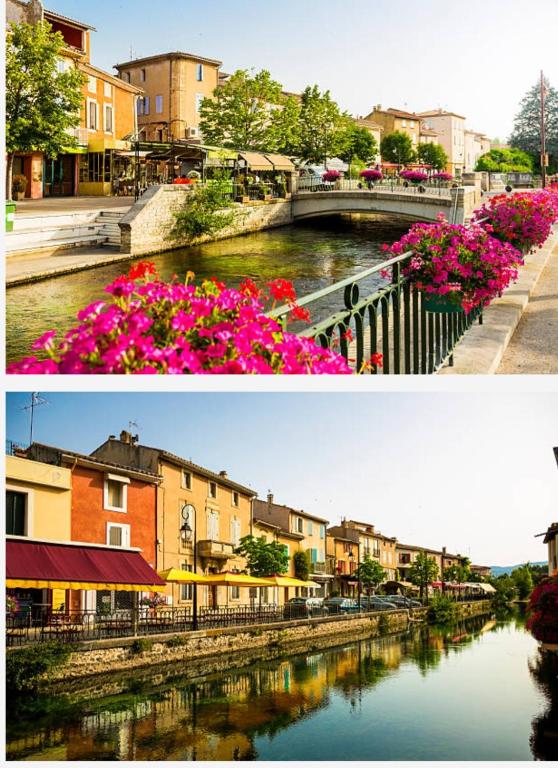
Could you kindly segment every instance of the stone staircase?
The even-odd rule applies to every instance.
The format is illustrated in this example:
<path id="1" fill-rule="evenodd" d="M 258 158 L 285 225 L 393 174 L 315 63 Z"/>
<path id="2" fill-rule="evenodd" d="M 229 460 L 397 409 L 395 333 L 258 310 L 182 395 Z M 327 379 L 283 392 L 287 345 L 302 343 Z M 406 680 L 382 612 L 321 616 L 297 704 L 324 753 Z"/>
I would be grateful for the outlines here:
<path id="1" fill-rule="evenodd" d="M 120 211 L 103 211 L 95 210 L 44 216 L 16 216 L 14 223 L 14 231 L 5 234 L 5 244 L 7 256 L 46 251 L 53 253 L 63 250 L 78 248 L 95 248 L 103 246 L 120 247 L 120 230 L 118 224 L 124 213 Z"/>

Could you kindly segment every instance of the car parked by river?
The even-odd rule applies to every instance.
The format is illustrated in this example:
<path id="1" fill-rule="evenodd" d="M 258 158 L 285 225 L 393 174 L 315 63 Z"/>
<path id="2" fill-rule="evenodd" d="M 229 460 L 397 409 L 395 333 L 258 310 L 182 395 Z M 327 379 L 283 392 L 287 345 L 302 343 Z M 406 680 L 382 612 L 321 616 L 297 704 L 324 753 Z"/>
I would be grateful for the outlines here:
<path id="1" fill-rule="evenodd" d="M 410 598 L 400 595 L 390 595 L 388 596 L 383 596 L 379 599 L 385 600 L 399 607 L 403 607 L 411 609 L 416 608 L 422 608 L 422 603 L 418 600 Z"/>
<path id="2" fill-rule="evenodd" d="M 305 618 L 315 616 L 322 616 L 328 614 L 328 609 L 324 607 L 324 603 L 323 598 L 309 597 L 293 597 L 285 605 L 283 611 L 283 618 L 288 619 Z"/>
<path id="3" fill-rule="evenodd" d="M 359 611 L 358 603 L 355 599 L 340 597 L 333 597 L 325 600 L 323 604 L 330 614 L 349 613 L 355 613 Z"/>
<path id="4" fill-rule="evenodd" d="M 363 610 L 368 611 L 396 610 L 398 606 L 390 601 L 381 598 L 377 596 L 361 596 L 361 605 Z"/>

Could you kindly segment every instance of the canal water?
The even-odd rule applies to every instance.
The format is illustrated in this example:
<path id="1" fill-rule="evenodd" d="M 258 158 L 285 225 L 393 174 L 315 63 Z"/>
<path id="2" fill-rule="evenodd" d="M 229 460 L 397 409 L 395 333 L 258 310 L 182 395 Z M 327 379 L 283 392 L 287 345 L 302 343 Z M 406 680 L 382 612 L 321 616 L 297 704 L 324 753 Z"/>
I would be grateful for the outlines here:
<path id="1" fill-rule="evenodd" d="M 176 274 L 183 279 L 187 271 L 195 272 L 196 281 L 209 277 L 217 277 L 233 287 L 248 276 L 260 286 L 278 277 L 292 281 L 299 297 L 321 289 L 366 269 L 382 260 L 381 244 L 399 239 L 408 229 L 410 222 L 381 216 L 339 217 L 317 219 L 312 222 L 284 227 L 186 249 L 176 250 L 146 258 L 155 263 L 159 275 L 166 280 Z M 29 355 L 31 343 L 48 329 L 59 329 L 59 338 L 76 324 L 77 311 L 105 295 L 103 289 L 118 276 L 128 271 L 131 262 L 120 262 L 115 264 L 13 288 L 7 292 L 7 362 Z M 323 318 L 343 307 L 342 294 L 336 293 L 333 297 L 320 303 L 312 312 L 312 322 Z M 380 277 L 363 284 L 367 287 L 379 285 Z"/>
<path id="2" fill-rule="evenodd" d="M 521 619 L 510 617 L 503 620 L 479 617 L 449 628 L 421 627 L 402 635 L 358 641 L 321 651 L 260 661 L 248 667 L 193 680 L 177 677 L 149 690 L 88 702 L 75 712 L 46 716 L 16 714 L 8 724 L 7 754 L 9 759 L 48 760 L 401 760 L 508 760 L 557 759 L 558 665 L 539 650 L 536 642 L 524 629 Z"/>

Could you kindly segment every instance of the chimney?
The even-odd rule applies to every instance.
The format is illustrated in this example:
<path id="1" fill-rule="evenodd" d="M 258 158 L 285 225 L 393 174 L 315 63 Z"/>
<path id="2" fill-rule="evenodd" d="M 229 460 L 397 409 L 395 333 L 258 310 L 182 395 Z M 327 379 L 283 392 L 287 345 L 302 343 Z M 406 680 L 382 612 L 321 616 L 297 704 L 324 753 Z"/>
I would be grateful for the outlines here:
<path id="1" fill-rule="evenodd" d="M 228 476 L 227 471 L 223 470 L 222 469 L 219 473 L 219 476 L 226 479 Z"/>
<path id="2" fill-rule="evenodd" d="M 443 547 L 442 548 L 442 554 L 445 556 L 447 552 L 447 550 L 445 546 Z"/>
<path id="3" fill-rule="evenodd" d="M 128 445 L 132 443 L 132 434 L 124 430 L 120 432 L 120 441 L 123 443 L 128 444 Z"/>
<path id="4" fill-rule="evenodd" d="M 381 111 L 382 111 L 382 106 L 381 104 L 377 104 L 375 107 L 376 110 Z"/>
<path id="5" fill-rule="evenodd" d="M 115 435 L 109 435 L 109 441 L 117 439 Z"/>
<path id="6" fill-rule="evenodd" d="M 271 515 L 271 508 L 273 503 L 274 497 L 273 493 L 269 492 L 268 492 L 267 496 L 268 514 Z"/>

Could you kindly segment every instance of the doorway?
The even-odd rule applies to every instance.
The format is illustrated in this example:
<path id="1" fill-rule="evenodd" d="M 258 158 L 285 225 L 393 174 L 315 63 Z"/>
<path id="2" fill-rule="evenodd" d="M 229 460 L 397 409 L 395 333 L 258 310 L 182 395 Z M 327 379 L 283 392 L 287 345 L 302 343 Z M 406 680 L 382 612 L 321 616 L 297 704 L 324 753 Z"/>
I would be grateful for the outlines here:
<path id="1" fill-rule="evenodd" d="M 44 182 L 44 197 L 50 197 L 73 196 L 75 187 L 75 156 L 66 154 L 53 159 L 45 159 Z"/>

